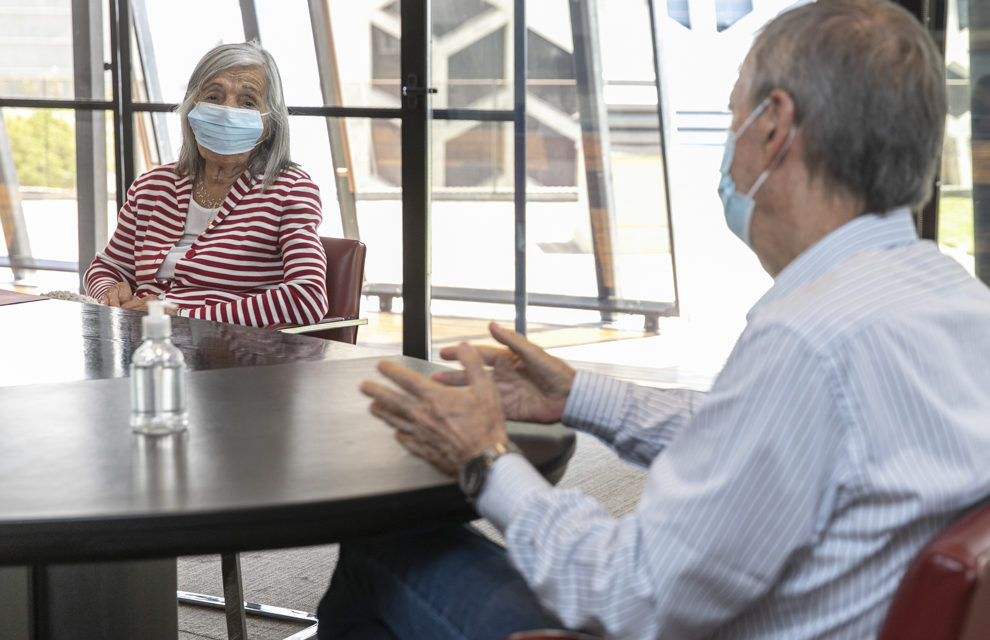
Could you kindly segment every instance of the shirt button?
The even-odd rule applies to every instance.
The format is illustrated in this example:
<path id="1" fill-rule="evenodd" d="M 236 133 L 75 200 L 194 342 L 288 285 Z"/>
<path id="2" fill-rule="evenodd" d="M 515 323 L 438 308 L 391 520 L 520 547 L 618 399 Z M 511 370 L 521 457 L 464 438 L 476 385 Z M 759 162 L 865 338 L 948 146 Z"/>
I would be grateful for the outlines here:
<path id="1" fill-rule="evenodd" d="M 186 256 L 187 258 L 191 258 L 195 256 L 196 255 L 196 251 L 191 249 L 187 252 Z"/>

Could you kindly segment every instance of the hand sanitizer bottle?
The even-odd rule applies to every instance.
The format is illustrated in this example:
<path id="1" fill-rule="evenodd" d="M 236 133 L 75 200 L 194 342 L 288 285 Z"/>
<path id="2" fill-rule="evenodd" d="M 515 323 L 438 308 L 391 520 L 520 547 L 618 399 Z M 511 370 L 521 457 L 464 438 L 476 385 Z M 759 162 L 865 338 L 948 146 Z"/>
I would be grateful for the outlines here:
<path id="1" fill-rule="evenodd" d="M 182 353 L 170 340 L 171 331 L 170 317 L 164 314 L 162 301 L 148 301 L 148 315 L 142 319 L 144 341 L 134 352 L 130 366 L 131 388 L 131 426 L 134 432 L 152 435 L 165 435 L 186 430 L 188 420 L 185 387 L 185 365 Z"/>

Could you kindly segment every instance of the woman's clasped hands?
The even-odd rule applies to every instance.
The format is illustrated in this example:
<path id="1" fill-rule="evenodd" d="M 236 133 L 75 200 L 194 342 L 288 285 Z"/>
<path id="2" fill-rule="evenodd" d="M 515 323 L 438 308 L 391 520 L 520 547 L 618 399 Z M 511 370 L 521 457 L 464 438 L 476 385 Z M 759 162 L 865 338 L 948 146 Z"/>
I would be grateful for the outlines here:
<path id="1" fill-rule="evenodd" d="M 140 297 L 134 295 L 131 288 L 127 282 L 118 282 L 112 286 L 102 294 L 98 300 L 101 305 L 141 311 L 147 311 L 147 301 L 160 299 L 156 296 L 148 295 Z M 171 305 L 165 305 L 163 308 L 165 313 L 173 315 L 177 313 L 176 309 Z"/>

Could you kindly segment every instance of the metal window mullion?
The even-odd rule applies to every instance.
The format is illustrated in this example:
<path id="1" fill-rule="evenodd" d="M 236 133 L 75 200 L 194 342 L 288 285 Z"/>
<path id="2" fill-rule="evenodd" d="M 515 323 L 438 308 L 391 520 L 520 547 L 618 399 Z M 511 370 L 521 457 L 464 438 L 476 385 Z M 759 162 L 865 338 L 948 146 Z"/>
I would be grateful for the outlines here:
<path id="1" fill-rule="evenodd" d="M 107 211 L 108 207 L 106 171 L 106 121 L 103 111 L 76 109 L 75 114 L 76 166 L 79 291 L 83 289 L 82 277 L 85 269 L 107 241 L 108 229 Z M 103 98 L 105 94 L 104 79 L 102 3 L 85 0 L 72 0 L 74 83 L 76 96 L 90 99 Z"/>
<path id="2" fill-rule="evenodd" d="M 405 0 L 401 5 L 400 79 L 402 86 L 412 90 L 402 101 L 402 121 L 401 142 L 402 172 L 403 354 L 428 360 L 430 356 L 430 205 L 431 197 L 430 164 L 430 124 L 431 114 L 430 95 L 424 91 L 430 86 L 430 0 Z"/>
<path id="3" fill-rule="evenodd" d="M 261 41 L 260 29 L 257 12 L 254 0 L 240 0 L 240 6 L 244 36 L 245 41 L 255 40 L 260 43 Z"/>
<path id="4" fill-rule="evenodd" d="M 133 104 L 130 73 L 123 70 L 130 70 L 130 39 L 129 27 L 130 21 L 129 0 L 109 0 L 111 41 L 111 68 L 113 89 L 114 140 L 117 201 L 119 206 L 123 204 L 128 189 L 134 178 L 135 171 L 133 145 Z"/>
<path id="5" fill-rule="evenodd" d="M 673 315 L 679 315 L 679 301 L 677 267 L 670 188 L 670 168 L 666 142 L 671 139 L 668 129 L 669 119 L 665 118 L 665 114 L 670 112 L 666 103 L 667 95 L 663 88 L 664 81 L 661 32 L 662 21 L 666 16 L 666 4 L 661 8 L 658 4 L 658 0 L 649 0 L 649 9 L 657 101 L 657 109 L 659 125 L 660 158 L 661 158 L 665 214 L 667 218 L 668 238 L 672 272 L 674 299 L 673 303 L 674 311 Z M 656 317 L 651 318 L 647 316 L 647 330 L 656 330 Z"/>
<path id="6" fill-rule="evenodd" d="M 525 0 L 515 0 L 513 21 L 514 81 L 514 184 L 515 244 L 514 257 L 515 279 L 514 293 L 515 315 L 515 328 L 518 333 L 526 335 L 526 312 L 528 301 L 526 270 L 526 211 L 527 189 L 527 145 L 526 122 L 527 60 L 527 29 L 525 9 Z"/>

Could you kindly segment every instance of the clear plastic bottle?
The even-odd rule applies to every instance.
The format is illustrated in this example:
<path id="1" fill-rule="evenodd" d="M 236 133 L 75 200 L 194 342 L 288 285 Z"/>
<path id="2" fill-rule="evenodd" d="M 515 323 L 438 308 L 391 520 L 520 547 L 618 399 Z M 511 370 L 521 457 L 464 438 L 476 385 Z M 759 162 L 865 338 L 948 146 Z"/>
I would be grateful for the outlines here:
<path id="1" fill-rule="evenodd" d="M 162 301 L 148 301 L 148 315 L 142 319 L 144 341 L 134 352 L 130 366 L 131 388 L 131 427 L 136 432 L 153 435 L 164 435 L 180 432 L 187 428 L 188 422 L 185 383 L 185 366 L 183 354 L 170 340 L 171 332 L 170 317 L 164 314 Z"/>

